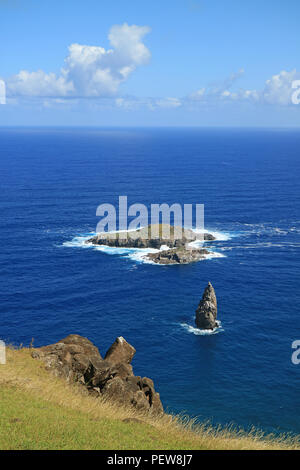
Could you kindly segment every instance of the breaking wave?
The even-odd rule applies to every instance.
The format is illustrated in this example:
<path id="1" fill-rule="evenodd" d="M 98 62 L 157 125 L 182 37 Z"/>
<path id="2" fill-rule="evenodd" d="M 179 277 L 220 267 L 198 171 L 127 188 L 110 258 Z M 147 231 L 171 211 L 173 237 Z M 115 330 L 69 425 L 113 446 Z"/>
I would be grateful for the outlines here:
<path id="1" fill-rule="evenodd" d="M 204 336 L 217 334 L 223 332 L 224 330 L 220 321 L 217 321 L 218 325 L 219 326 L 213 329 L 214 330 L 209 330 L 201 329 L 197 328 L 185 323 L 181 323 L 180 325 L 189 333 L 200 336 Z"/>
<path id="2" fill-rule="evenodd" d="M 215 237 L 215 240 L 213 241 L 227 241 L 238 235 L 233 232 L 224 232 L 211 230 L 207 228 L 205 229 L 192 229 L 194 233 L 199 234 L 209 233 Z"/>

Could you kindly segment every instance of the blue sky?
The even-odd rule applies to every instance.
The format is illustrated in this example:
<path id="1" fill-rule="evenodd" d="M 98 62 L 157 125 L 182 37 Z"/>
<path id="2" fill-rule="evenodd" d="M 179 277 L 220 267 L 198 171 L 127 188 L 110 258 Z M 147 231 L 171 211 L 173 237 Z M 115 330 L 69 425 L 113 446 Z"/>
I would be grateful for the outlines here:
<path id="1" fill-rule="evenodd" d="M 73 0 L 0 0 L 0 53 L 1 61 L 0 76 L 6 85 L 6 104 L 0 104 L 0 125 L 83 125 L 234 126 L 300 126 L 300 106 L 291 102 L 294 91 L 291 84 L 300 79 L 300 2 L 296 0 L 151 0 L 87 0 L 83 1 Z"/>

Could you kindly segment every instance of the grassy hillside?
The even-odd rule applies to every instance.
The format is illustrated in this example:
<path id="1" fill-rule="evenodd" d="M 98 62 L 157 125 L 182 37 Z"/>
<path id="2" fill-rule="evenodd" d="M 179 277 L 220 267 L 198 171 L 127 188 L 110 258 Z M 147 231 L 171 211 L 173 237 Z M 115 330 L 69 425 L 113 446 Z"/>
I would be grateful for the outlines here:
<path id="1" fill-rule="evenodd" d="M 113 403 L 92 397 L 76 385 L 67 385 L 63 379 L 56 378 L 44 369 L 44 364 L 31 358 L 29 349 L 7 350 L 7 364 L 0 367 L 0 449 L 129 449 L 173 450 L 194 449 L 300 449 L 300 443 L 295 439 L 264 437 L 257 433 L 247 434 L 216 430 L 199 426 L 196 429 L 190 421 L 164 416 L 159 418 L 140 415 L 132 409 L 125 409 Z"/>

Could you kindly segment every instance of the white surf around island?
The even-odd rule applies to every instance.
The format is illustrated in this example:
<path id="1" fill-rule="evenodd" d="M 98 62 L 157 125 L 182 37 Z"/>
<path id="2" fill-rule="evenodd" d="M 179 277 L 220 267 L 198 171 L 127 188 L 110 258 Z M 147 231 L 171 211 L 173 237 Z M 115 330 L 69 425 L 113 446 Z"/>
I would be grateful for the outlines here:
<path id="1" fill-rule="evenodd" d="M 162 264 L 156 263 L 149 259 L 148 259 L 147 255 L 151 253 L 157 253 L 169 249 L 168 245 L 162 245 L 160 249 L 146 248 L 132 248 L 112 247 L 105 245 L 95 245 L 91 243 L 87 243 L 88 240 L 98 234 L 95 232 L 90 232 L 90 233 L 74 237 L 72 240 L 64 242 L 63 247 L 77 248 L 92 249 L 96 251 L 99 251 L 108 255 L 117 255 L 128 258 L 137 263 L 151 264 L 157 266 L 165 266 Z M 205 249 L 210 252 L 205 255 L 201 261 L 217 259 L 218 258 L 226 258 L 226 255 L 218 251 L 215 251 L 216 247 L 210 244 L 220 241 L 226 241 L 232 238 L 234 235 L 227 232 L 219 232 L 208 229 L 202 232 L 194 230 L 195 233 L 210 233 L 215 237 L 215 241 L 207 241 L 201 240 L 192 242 L 188 245 L 192 248 L 202 248 L 205 244 Z M 114 233 L 119 233 L 122 231 L 118 231 Z M 176 264 L 171 265 L 176 267 Z"/>
<path id="2" fill-rule="evenodd" d="M 198 336 L 205 336 L 218 334 L 222 332 L 224 332 L 224 330 L 220 321 L 217 320 L 216 322 L 218 325 L 217 327 L 212 330 L 202 329 L 195 327 L 186 323 L 181 323 L 180 326 L 184 328 L 188 333 L 191 333 Z"/>
<path id="3" fill-rule="evenodd" d="M 213 241 L 227 241 L 236 236 L 238 236 L 237 235 L 231 232 L 223 232 L 211 230 L 207 228 L 205 229 L 192 229 L 194 228 L 190 229 L 196 234 L 201 234 L 208 233 L 214 236 L 215 240 Z M 196 242 L 191 242 L 194 243 L 212 243 L 208 241 L 198 241 Z"/>

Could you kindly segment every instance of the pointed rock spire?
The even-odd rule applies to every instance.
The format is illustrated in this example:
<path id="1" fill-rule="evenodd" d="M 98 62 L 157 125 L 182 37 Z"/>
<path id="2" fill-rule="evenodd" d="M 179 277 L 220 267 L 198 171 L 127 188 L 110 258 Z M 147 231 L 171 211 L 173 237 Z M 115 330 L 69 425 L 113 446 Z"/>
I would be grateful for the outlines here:
<path id="1" fill-rule="evenodd" d="M 111 346 L 105 355 L 105 359 L 114 364 L 121 363 L 125 363 L 130 364 L 132 359 L 136 352 L 135 348 L 128 343 L 121 335 L 120 337 L 116 338 L 115 342 Z"/>
<path id="2" fill-rule="evenodd" d="M 200 329 L 205 329 L 212 330 L 218 326 L 217 320 L 217 301 L 215 291 L 210 281 L 205 289 L 201 300 L 196 311 L 196 320 L 195 318 L 196 326 Z"/>

